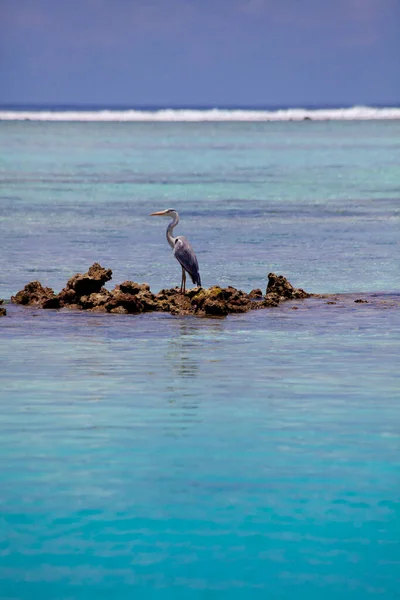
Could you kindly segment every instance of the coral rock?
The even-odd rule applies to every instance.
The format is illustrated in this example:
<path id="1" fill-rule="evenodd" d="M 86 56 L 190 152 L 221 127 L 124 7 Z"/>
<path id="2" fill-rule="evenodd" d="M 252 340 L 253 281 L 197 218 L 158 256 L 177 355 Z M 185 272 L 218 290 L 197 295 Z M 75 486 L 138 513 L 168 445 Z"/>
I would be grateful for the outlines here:
<path id="1" fill-rule="evenodd" d="M 44 300 L 41 305 L 42 309 L 55 309 L 60 308 L 60 303 L 59 298 L 56 296 Z"/>
<path id="2" fill-rule="evenodd" d="M 247 294 L 230 286 L 227 288 L 221 288 L 218 286 L 214 286 L 208 289 L 200 289 L 197 294 L 192 297 L 191 304 L 194 310 L 195 314 L 199 314 L 218 316 L 223 316 L 232 313 L 246 312 L 252 308 L 252 304 L 251 300 Z"/>
<path id="3" fill-rule="evenodd" d="M 241 313 L 257 309 L 277 306 L 282 300 L 307 298 L 312 296 L 303 290 L 294 288 L 285 277 L 270 273 L 266 294 L 264 298 L 260 289 L 254 289 L 248 294 L 231 286 L 225 288 L 215 285 L 208 289 L 197 287 L 189 290 L 183 295 L 178 288 L 161 290 L 157 295 L 152 293 L 148 284 L 125 281 L 110 291 L 102 286 L 113 277 L 111 269 L 105 269 L 95 262 L 84 275 L 79 273 L 69 279 L 64 289 L 56 296 L 51 288 L 44 288 L 37 280 L 30 283 L 11 300 L 16 303 L 35 306 L 43 308 L 68 308 L 102 313 L 135 314 L 152 311 L 162 311 L 177 315 L 188 315 L 222 317 L 234 313 Z"/>
<path id="4" fill-rule="evenodd" d="M 105 305 L 98 305 L 88 309 L 87 308 L 88 312 L 103 313 L 107 313 L 107 309 L 106 309 Z"/>
<path id="5" fill-rule="evenodd" d="M 88 309 L 92 308 L 96 305 L 101 303 L 98 299 L 90 298 L 93 294 L 104 293 L 110 293 L 102 286 L 112 278 L 112 270 L 103 268 L 98 263 L 94 263 L 89 269 L 87 273 L 83 274 L 78 273 L 69 279 L 65 288 L 58 294 L 59 306 L 72 306 L 82 304 L 82 308 Z"/>
<path id="6" fill-rule="evenodd" d="M 55 296 L 54 292 L 51 288 L 43 287 L 39 281 L 33 281 L 24 286 L 25 287 L 14 296 L 11 297 L 11 301 L 16 304 L 20 304 L 29 306 L 33 306 L 42 307 L 47 301 L 54 300 Z"/>
<path id="7" fill-rule="evenodd" d="M 127 293 L 134 295 L 135 295 L 141 292 L 149 292 L 150 290 L 150 286 L 146 283 L 141 284 L 134 282 L 130 281 L 126 281 L 116 286 L 116 289 L 120 289 L 122 292 Z"/>
<path id="8" fill-rule="evenodd" d="M 250 290 L 252 291 L 248 294 L 249 298 L 256 299 L 262 298 L 263 294 L 262 295 L 262 290 L 258 288 L 252 290 Z"/>
<path id="9" fill-rule="evenodd" d="M 215 316 L 226 316 L 229 311 L 226 303 L 217 300 L 213 300 L 208 298 L 205 301 L 202 307 L 203 310 L 206 315 Z"/>
<path id="10" fill-rule="evenodd" d="M 72 305 L 77 304 L 79 299 L 77 295 L 73 289 L 70 289 L 64 288 L 57 296 L 60 306 Z"/>
<path id="11" fill-rule="evenodd" d="M 274 293 L 280 300 L 309 298 L 312 295 L 299 288 L 294 288 L 290 282 L 283 276 L 274 274 L 275 273 L 269 273 L 268 278 L 268 285 L 266 291 L 266 297 Z"/>
<path id="12" fill-rule="evenodd" d="M 77 274 L 70 278 L 65 289 L 74 291 L 77 297 L 86 296 L 100 291 L 104 284 L 112 278 L 112 270 L 101 267 L 98 263 L 94 263 L 85 274 Z"/>
<path id="13" fill-rule="evenodd" d="M 80 299 L 80 303 L 83 309 L 91 309 L 105 305 L 109 301 L 111 297 L 110 291 L 105 288 L 101 288 L 99 292 L 91 294 L 87 296 L 82 296 Z"/>
<path id="14" fill-rule="evenodd" d="M 105 305 L 108 312 L 116 312 L 115 309 L 119 307 L 124 308 L 126 313 L 130 313 L 133 314 L 143 312 L 143 305 L 139 298 L 135 295 L 124 293 L 118 289 L 112 293 L 109 299 Z"/>
<path id="15" fill-rule="evenodd" d="M 275 293 L 271 293 L 271 294 L 266 295 L 264 299 L 259 303 L 261 308 L 269 308 L 278 306 L 280 301 L 280 297 L 276 294 Z"/>
<path id="16" fill-rule="evenodd" d="M 118 297 L 121 293 L 127 295 L 135 296 L 137 301 L 134 301 L 137 305 L 142 307 L 142 311 L 152 311 L 157 310 L 157 305 L 154 294 L 150 290 L 150 286 L 146 283 L 141 284 L 134 282 L 130 281 L 126 281 L 116 286 L 112 293 Z"/>
<path id="17" fill-rule="evenodd" d="M 111 309 L 109 312 L 115 314 L 129 314 L 129 310 L 121 305 L 120 305 Z"/>

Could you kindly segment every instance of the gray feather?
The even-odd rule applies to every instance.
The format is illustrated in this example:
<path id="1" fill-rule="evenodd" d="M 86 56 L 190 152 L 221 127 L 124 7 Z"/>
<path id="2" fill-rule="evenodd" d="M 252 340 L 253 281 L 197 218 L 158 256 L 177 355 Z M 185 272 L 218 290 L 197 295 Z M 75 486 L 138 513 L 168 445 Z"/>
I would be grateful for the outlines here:
<path id="1" fill-rule="evenodd" d="M 178 236 L 175 240 L 175 244 L 173 252 L 176 258 L 184 269 L 187 271 L 191 278 L 193 283 L 201 287 L 201 280 L 199 272 L 198 262 L 195 254 L 193 249 L 187 239 L 183 236 Z"/>

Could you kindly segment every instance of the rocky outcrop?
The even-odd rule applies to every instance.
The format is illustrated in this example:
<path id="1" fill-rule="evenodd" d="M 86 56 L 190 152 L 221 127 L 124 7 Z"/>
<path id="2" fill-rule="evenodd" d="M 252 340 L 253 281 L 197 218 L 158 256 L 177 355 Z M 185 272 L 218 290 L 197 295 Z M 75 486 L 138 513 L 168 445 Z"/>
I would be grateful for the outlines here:
<path id="1" fill-rule="evenodd" d="M 286 300 L 303 299 L 313 296 L 300 288 L 295 288 L 283 275 L 277 275 L 273 273 L 269 273 L 268 278 L 268 284 L 266 290 L 266 298 L 268 297 L 272 300 L 274 299 L 278 301 Z"/>
<path id="2" fill-rule="evenodd" d="M 181 294 L 178 288 L 165 290 L 161 290 L 155 297 L 156 310 L 160 310 L 174 314 L 194 314 L 198 316 L 225 316 L 232 313 L 246 312 L 252 308 L 252 299 L 245 293 L 232 287 L 224 288 L 218 286 L 214 286 L 208 289 L 198 288 L 190 289 L 185 295 Z"/>
<path id="3" fill-rule="evenodd" d="M 94 296 L 100 293 L 102 295 L 110 293 L 102 286 L 112 278 L 112 270 L 101 267 L 98 263 L 94 263 L 89 269 L 87 273 L 83 274 L 78 273 L 69 279 L 64 289 L 57 296 L 59 307 L 75 305 L 78 308 L 92 308 L 91 301 L 93 301 L 93 306 L 97 304 Z M 45 306 L 42 308 L 53 308 L 53 306 Z"/>
<path id="4" fill-rule="evenodd" d="M 224 288 L 216 286 L 206 289 L 198 287 L 188 290 L 186 294 L 181 294 L 178 288 L 164 289 L 157 294 L 152 293 L 148 284 L 125 281 L 110 291 L 103 286 L 110 280 L 113 272 L 96 263 L 84 274 L 77 274 L 69 279 L 64 289 L 57 296 L 51 288 L 43 288 L 39 282 L 35 281 L 28 284 L 11 299 L 13 303 L 39 307 L 46 309 L 55 308 L 68 308 L 98 312 L 118 314 L 135 314 L 154 311 L 168 312 L 175 315 L 191 315 L 213 317 L 223 317 L 229 314 L 247 312 L 251 310 L 277 306 L 282 300 L 306 298 L 310 296 L 304 290 L 294 288 L 285 277 L 270 273 L 265 297 L 260 289 L 253 290 L 248 294 L 231 286 Z"/>
<path id="5" fill-rule="evenodd" d="M 11 302 L 18 304 L 33 306 L 44 308 L 44 304 L 47 302 L 52 303 L 55 299 L 55 294 L 52 288 L 47 287 L 43 287 L 39 281 L 33 281 L 29 283 L 20 291 L 16 295 L 11 297 Z M 56 301 L 52 307 L 57 307 Z"/>

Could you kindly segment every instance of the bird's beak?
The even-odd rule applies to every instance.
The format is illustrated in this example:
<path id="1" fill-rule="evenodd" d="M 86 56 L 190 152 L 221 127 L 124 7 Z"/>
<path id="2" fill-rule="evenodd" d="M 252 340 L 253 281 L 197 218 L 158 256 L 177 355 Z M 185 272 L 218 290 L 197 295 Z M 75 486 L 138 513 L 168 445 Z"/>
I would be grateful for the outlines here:
<path id="1" fill-rule="evenodd" d="M 161 216 L 165 214 L 165 211 L 158 211 L 160 212 L 156 212 L 150 213 L 149 217 L 150 216 Z"/>

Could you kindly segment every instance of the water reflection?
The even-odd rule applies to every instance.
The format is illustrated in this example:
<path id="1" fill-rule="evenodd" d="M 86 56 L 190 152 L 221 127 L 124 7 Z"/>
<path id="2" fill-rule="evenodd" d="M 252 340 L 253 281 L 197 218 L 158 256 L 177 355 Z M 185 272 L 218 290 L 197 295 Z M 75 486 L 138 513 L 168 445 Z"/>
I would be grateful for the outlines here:
<path id="1" fill-rule="evenodd" d="M 170 366 L 171 371 L 180 379 L 196 379 L 199 375 L 199 366 L 201 361 L 204 360 L 204 345 L 205 337 L 211 337 L 213 342 L 219 342 L 219 337 L 223 330 L 223 321 L 208 321 L 196 318 L 187 318 L 177 319 L 176 325 L 173 329 L 174 334 L 169 341 L 165 357 L 166 361 Z"/>
<path id="2" fill-rule="evenodd" d="M 213 344 L 220 342 L 223 325 L 222 321 L 206 321 L 202 319 L 184 317 L 176 319 L 171 329 L 173 333 L 168 341 L 163 363 L 164 362 L 170 375 L 167 387 L 170 422 L 174 423 L 173 430 L 169 429 L 168 434 L 173 437 L 180 436 L 192 425 L 202 420 L 198 410 L 204 395 L 204 384 L 202 374 L 202 367 L 207 359 L 203 349 L 209 340 Z"/>

